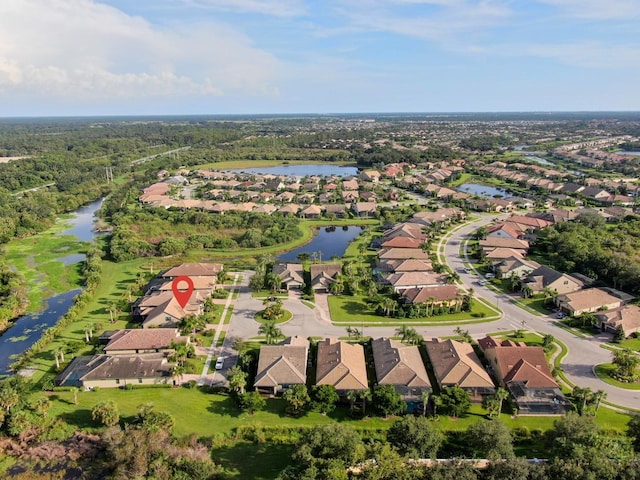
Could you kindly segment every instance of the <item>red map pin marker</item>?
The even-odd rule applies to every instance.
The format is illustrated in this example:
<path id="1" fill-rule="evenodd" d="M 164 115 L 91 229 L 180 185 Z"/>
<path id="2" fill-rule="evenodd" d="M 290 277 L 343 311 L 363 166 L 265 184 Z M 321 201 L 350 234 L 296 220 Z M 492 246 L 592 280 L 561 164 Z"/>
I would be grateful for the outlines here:
<path id="1" fill-rule="evenodd" d="M 187 276 L 179 276 L 174 279 L 172 283 L 172 290 L 175 298 L 179 304 L 183 309 L 187 304 L 192 294 L 194 289 L 194 284 L 191 278 Z M 179 283 L 187 283 L 186 290 L 180 290 Z"/>

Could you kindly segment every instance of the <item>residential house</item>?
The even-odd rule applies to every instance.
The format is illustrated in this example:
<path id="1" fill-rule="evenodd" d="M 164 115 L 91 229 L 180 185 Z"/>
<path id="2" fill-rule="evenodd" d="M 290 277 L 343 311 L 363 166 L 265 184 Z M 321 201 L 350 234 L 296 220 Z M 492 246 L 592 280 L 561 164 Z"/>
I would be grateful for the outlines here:
<path id="1" fill-rule="evenodd" d="M 378 183 L 380 179 L 381 175 L 379 171 L 373 170 L 363 170 L 360 174 L 360 178 L 365 181 L 369 181 L 374 183 Z"/>
<path id="2" fill-rule="evenodd" d="M 387 240 L 384 240 L 380 247 L 387 248 L 414 248 L 412 249 L 420 248 L 423 243 L 421 239 L 417 238 L 396 236 Z"/>
<path id="3" fill-rule="evenodd" d="M 524 258 L 526 252 L 522 250 L 517 250 L 510 248 L 496 248 L 486 253 L 485 257 L 490 260 L 495 261 L 503 260 L 511 257 L 520 258 Z"/>
<path id="4" fill-rule="evenodd" d="M 352 204 L 352 208 L 356 215 L 360 217 L 370 218 L 371 217 L 375 217 L 377 210 L 377 206 L 376 202 L 356 202 Z"/>
<path id="5" fill-rule="evenodd" d="M 315 292 L 324 293 L 328 293 L 332 283 L 334 283 L 335 279 L 342 271 L 342 266 L 339 264 L 311 264 L 310 269 L 311 287 Z"/>
<path id="6" fill-rule="evenodd" d="M 627 304 L 621 307 L 610 310 L 601 311 L 596 314 L 596 318 L 600 321 L 601 329 L 608 332 L 615 333 L 620 327 L 623 331 L 626 338 L 635 332 L 640 332 L 640 308 L 639 306 Z"/>
<path id="7" fill-rule="evenodd" d="M 414 259 L 430 261 L 429 254 L 421 249 L 419 248 L 385 248 L 378 251 L 378 256 L 380 260 Z"/>
<path id="8" fill-rule="evenodd" d="M 488 237 L 485 239 L 479 240 L 479 244 L 482 249 L 485 255 L 491 252 L 497 248 L 507 248 L 522 252 L 523 256 L 527 253 L 529 246 L 528 241 L 509 238 L 494 238 Z"/>
<path id="9" fill-rule="evenodd" d="M 175 278 L 179 276 L 190 276 L 188 277 L 203 276 L 216 277 L 224 268 L 223 264 L 209 263 L 184 263 L 168 270 L 162 274 L 162 278 Z"/>
<path id="10" fill-rule="evenodd" d="M 331 205 L 326 205 L 324 206 L 325 210 L 325 215 L 335 215 L 335 217 L 339 218 L 343 218 L 347 215 L 346 208 L 344 204 L 329 204 Z"/>
<path id="11" fill-rule="evenodd" d="M 509 278 L 513 275 L 517 276 L 520 280 L 526 277 L 531 273 L 541 266 L 537 262 L 527 261 L 518 256 L 512 256 L 501 260 L 493 266 L 498 278 Z"/>
<path id="12" fill-rule="evenodd" d="M 419 400 L 422 393 L 431 391 L 431 385 L 423 362 L 417 346 L 405 345 L 399 341 L 386 338 L 378 338 L 372 341 L 372 347 L 377 383 L 381 385 L 393 385 L 397 393 L 401 395 L 406 402 L 415 402 Z"/>
<path id="13" fill-rule="evenodd" d="M 483 397 L 495 393 L 495 387 L 493 382 L 474 351 L 472 345 L 452 340 L 439 341 L 438 339 L 424 342 L 432 365 L 438 385 L 441 387 L 457 386 L 467 391 L 474 402 L 481 402 Z"/>
<path id="14" fill-rule="evenodd" d="M 298 211 L 300 210 L 300 206 L 296 204 L 289 204 L 283 206 L 279 208 L 278 212 L 280 213 L 284 216 L 293 216 L 297 215 Z"/>
<path id="15" fill-rule="evenodd" d="M 323 209 L 321 206 L 317 205 L 310 205 L 302 210 L 300 213 L 301 218 L 312 218 L 310 219 L 316 218 L 316 219 L 321 217 L 322 215 Z"/>
<path id="16" fill-rule="evenodd" d="M 597 288 L 586 289 L 559 295 L 557 296 L 556 303 L 560 309 L 570 315 L 577 316 L 583 313 L 614 309 L 621 307 L 623 303 L 621 299 L 612 295 L 603 289 Z"/>
<path id="17" fill-rule="evenodd" d="M 294 289 L 298 290 L 302 288 L 304 284 L 304 273 L 302 264 L 288 263 L 276 263 L 273 267 L 273 273 L 281 278 L 281 288 L 288 290 Z"/>
<path id="18" fill-rule="evenodd" d="M 359 185 L 357 180 L 356 179 L 353 179 L 349 180 L 344 180 L 342 183 L 342 190 L 345 191 L 356 191 L 359 189 Z"/>
<path id="19" fill-rule="evenodd" d="M 539 267 L 531 271 L 522 281 L 522 285 L 530 287 L 534 294 L 542 293 L 546 289 L 553 291 L 558 294 L 564 294 L 580 290 L 585 285 L 582 281 L 570 275 L 562 273 L 541 264 Z"/>
<path id="20" fill-rule="evenodd" d="M 532 347 L 511 343 L 491 344 L 491 342 L 479 341 L 483 348 L 484 354 L 496 379 L 500 385 L 508 390 L 514 399 L 520 414 L 564 414 L 569 405 L 562 393 L 559 386 L 555 381 L 547 363 L 544 351 L 541 347 Z"/>
<path id="21" fill-rule="evenodd" d="M 89 390 L 97 387 L 102 388 L 124 388 L 127 384 L 138 385 L 166 384 L 171 383 L 172 375 L 171 370 L 172 366 L 163 353 L 147 353 L 145 354 L 134 354 L 112 355 L 102 354 L 91 356 L 79 356 L 74 358 L 61 374 L 56 377 L 55 384 L 61 386 L 68 386 L 79 387 Z"/>
<path id="22" fill-rule="evenodd" d="M 460 300 L 459 291 L 456 285 L 445 284 L 441 285 L 415 288 L 408 288 L 401 291 L 400 293 L 404 302 L 410 304 L 420 304 L 424 303 L 438 305 L 442 305 L 446 302 L 456 302 Z"/>
<path id="23" fill-rule="evenodd" d="M 153 353 L 167 353 L 173 350 L 171 346 L 174 343 L 190 343 L 189 336 L 180 336 L 178 330 L 173 328 L 154 328 L 152 329 L 131 329 L 115 331 L 109 336 L 109 340 L 107 344 L 104 348 L 104 353 L 115 355 L 130 354 Z"/>
<path id="24" fill-rule="evenodd" d="M 367 390 L 369 387 L 363 346 L 359 344 L 350 344 L 334 338 L 327 338 L 318 342 L 316 380 L 316 385 L 333 385 L 340 396 L 344 397 L 350 391 Z"/>
<path id="25" fill-rule="evenodd" d="M 514 224 L 504 222 L 494 225 L 487 228 L 487 238 L 500 238 L 519 239 L 523 235 L 523 231 L 518 228 L 516 228 Z"/>
<path id="26" fill-rule="evenodd" d="M 288 338 L 277 345 L 267 345 L 260 348 L 257 371 L 254 383 L 256 390 L 264 394 L 275 395 L 284 391 L 295 385 L 305 385 L 307 378 L 307 367 L 309 344 L 307 339 L 298 336 Z"/>
<path id="27" fill-rule="evenodd" d="M 447 283 L 445 277 L 434 272 L 402 272 L 398 273 L 393 273 L 389 274 L 385 277 L 385 281 L 391 285 L 396 293 L 400 293 L 404 290 L 411 288 L 433 287 L 434 286 L 443 285 Z"/>

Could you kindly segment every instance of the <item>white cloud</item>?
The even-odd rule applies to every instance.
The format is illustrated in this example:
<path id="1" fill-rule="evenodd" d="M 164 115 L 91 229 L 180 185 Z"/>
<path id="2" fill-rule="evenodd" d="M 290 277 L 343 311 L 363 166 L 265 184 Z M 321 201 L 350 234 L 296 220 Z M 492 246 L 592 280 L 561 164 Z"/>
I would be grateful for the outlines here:
<path id="1" fill-rule="evenodd" d="M 97 99 L 137 97 L 195 95 L 225 95 L 239 93 L 253 95 L 272 95 L 276 93 L 273 80 L 281 66 L 274 56 L 255 47 L 247 37 L 224 25 L 209 22 L 168 31 L 156 27 L 144 19 L 128 15 L 114 8 L 89 0 L 14 0 L 0 3 L 0 93 L 43 94 L 50 96 Z"/>
<path id="2" fill-rule="evenodd" d="M 342 15 L 349 19 L 351 26 L 363 30 L 382 31 L 431 41 L 454 42 L 461 35 L 478 35 L 495 26 L 504 23 L 512 14 L 508 0 L 339 0 L 339 8 Z M 403 7 L 410 7 L 406 11 Z"/>
<path id="3" fill-rule="evenodd" d="M 637 0 L 537 0 L 541 3 L 548 4 L 561 10 L 568 15 L 573 17 L 587 19 L 600 20 L 623 19 L 630 19 L 640 17 L 640 2 Z"/>
<path id="4" fill-rule="evenodd" d="M 283 17 L 292 17 L 304 15 L 307 11 L 306 6 L 302 0 L 177 0 L 179 2 L 189 6 L 228 12 L 251 13 Z M 176 0 L 167 0 L 173 4 Z"/>

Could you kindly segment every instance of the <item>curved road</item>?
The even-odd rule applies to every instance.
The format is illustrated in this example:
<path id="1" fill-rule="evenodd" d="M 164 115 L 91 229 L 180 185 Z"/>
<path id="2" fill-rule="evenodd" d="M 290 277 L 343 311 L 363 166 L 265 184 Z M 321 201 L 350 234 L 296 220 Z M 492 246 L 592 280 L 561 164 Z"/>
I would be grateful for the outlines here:
<path id="1" fill-rule="evenodd" d="M 623 407 L 636 408 L 640 407 L 640 391 L 628 390 L 609 385 L 598 378 L 593 371 L 594 365 L 611 362 L 611 352 L 599 346 L 611 337 L 605 334 L 587 339 L 578 337 L 555 325 L 553 316 L 536 316 L 511 303 L 509 295 L 497 293 L 487 287 L 473 284 L 479 277 L 473 274 L 460 273 L 461 281 L 465 287 L 473 287 L 476 295 L 498 306 L 504 312 L 501 319 L 495 322 L 469 325 L 464 327 L 475 337 L 482 337 L 487 331 L 510 330 L 521 328 L 533 331 L 551 334 L 567 346 L 568 352 L 561 364 L 564 373 L 571 382 L 582 387 L 589 387 L 593 390 L 604 390 L 607 394 L 606 401 Z M 446 239 L 445 252 L 447 262 L 454 271 L 458 271 L 464 267 L 464 262 L 459 253 L 460 245 L 479 227 L 490 222 L 496 217 L 483 216 L 480 220 L 471 222 L 460 228 Z M 430 329 L 432 335 L 437 335 L 440 329 Z"/>
<path id="2" fill-rule="evenodd" d="M 482 297 L 502 310 L 501 318 L 491 322 L 462 325 L 473 337 L 480 338 L 491 332 L 524 328 L 531 331 L 551 334 L 567 346 L 568 352 L 561 364 L 566 377 L 576 385 L 607 392 L 606 401 L 622 407 L 640 408 L 640 390 L 626 390 L 608 384 L 597 378 L 593 371 L 594 365 L 611 362 L 611 352 L 599 346 L 610 339 L 606 334 L 588 339 L 578 337 L 554 324 L 555 319 L 551 316 L 536 316 L 511 303 L 510 295 L 497 293 L 486 287 L 475 284 L 479 277 L 471 273 L 460 273 L 462 287 L 473 288 L 476 297 Z M 293 313 L 292 320 L 279 326 L 285 335 L 328 337 L 347 336 L 345 327 L 332 325 L 328 320 L 328 312 L 322 311 L 327 300 L 316 298 L 318 306 L 314 311 L 301 303 L 297 294 L 292 292 L 289 299 L 285 300 L 284 307 Z M 248 288 L 248 280 L 253 272 L 243 272 L 243 281 L 221 353 L 234 357 L 235 353 L 232 349 L 232 338 L 237 337 L 247 339 L 257 336 L 259 325 L 253 318 L 255 312 L 263 308 L 261 301 L 253 298 Z M 443 244 L 447 263 L 453 271 L 460 272 L 465 263 L 459 254 L 460 246 L 475 229 L 501 217 L 482 215 L 480 219 L 468 223 L 443 238 L 438 248 Z M 415 327 L 425 339 L 453 335 L 454 325 L 438 327 Z M 371 337 L 394 336 L 396 327 L 362 327 L 358 319 L 354 318 L 353 327 L 364 329 L 363 334 Z"/>

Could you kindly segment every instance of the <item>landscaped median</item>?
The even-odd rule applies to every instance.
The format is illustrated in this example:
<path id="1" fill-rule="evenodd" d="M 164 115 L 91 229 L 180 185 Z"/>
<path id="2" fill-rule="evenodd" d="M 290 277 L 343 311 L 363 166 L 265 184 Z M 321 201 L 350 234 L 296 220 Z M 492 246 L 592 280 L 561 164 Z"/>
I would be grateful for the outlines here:
<path id="1" fill-rule="evenodd" d="M 594 371 L 597 377 L 608 384 L 621 388 L 631 390 L 640 390 L 640 382 L 627 383 L 616 380 L 613 375 L 616 370 L 616 366 L 611 363 L 604 363 L 606 364 L 601 364 L 594 367 Z"/>
<path id="2" fill-rule="evenodd" d="M 417 318 L 404 318 L 383 316 L 376 313 L 374 306 L 366 303 L 366 297 L 359 295 L 350 296 L 346 295 L 337 296 L 329 295 L 327 299 L 332 322 L 335 326 L 348 326 L 356 323 L 368 326 L 381 326 L 407 324 L 418 326 L 441 325 L 491 322 L 500 318 L 497 311 L 485 302 L 474 298 L 472 311 Z"/>

